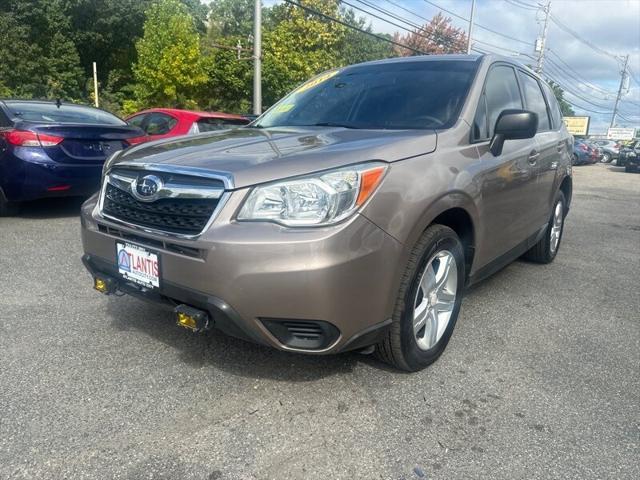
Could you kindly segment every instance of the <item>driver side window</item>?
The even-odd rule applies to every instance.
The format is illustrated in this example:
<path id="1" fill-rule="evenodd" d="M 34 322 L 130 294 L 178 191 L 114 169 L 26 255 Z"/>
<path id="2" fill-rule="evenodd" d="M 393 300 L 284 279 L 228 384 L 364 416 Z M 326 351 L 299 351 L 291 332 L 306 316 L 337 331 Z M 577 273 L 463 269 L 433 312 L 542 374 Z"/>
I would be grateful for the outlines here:
<path id="1" fill-rule="evenodd" d="M 485 83 L 484 90 L 479 103 L 474 122 L 473 135 L 475 141 L 490 139 L 493 135 L 494 128 L 499 115 L 504 109 L 522 109 L 523 105 L 515 71 L 512 67 L 504 65 L 498 65 L 491 68 L 487 76 Z"/>

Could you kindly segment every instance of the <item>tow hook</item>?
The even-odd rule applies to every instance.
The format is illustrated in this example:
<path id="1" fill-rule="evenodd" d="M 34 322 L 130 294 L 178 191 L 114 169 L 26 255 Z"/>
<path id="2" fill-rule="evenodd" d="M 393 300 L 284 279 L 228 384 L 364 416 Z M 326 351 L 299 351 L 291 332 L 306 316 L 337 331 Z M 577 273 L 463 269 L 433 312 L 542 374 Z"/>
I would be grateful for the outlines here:
<path id="1" fill-rule="evenodd" d="M 177 325 L 191 330 L 194 332 L 200 332 L 209 329 L 209 316 L 207 312 L 182 304 L 175 307 L 174 311 Z"/>

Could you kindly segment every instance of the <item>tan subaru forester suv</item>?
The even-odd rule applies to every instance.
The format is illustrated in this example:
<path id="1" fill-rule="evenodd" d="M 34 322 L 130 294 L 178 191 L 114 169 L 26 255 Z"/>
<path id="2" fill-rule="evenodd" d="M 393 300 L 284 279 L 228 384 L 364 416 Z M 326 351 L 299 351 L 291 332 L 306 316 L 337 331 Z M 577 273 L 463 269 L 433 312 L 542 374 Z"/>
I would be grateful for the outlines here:
<path id="1" fill-rule="evenodd" d="M 403 370 L 418 371 L 436 360 L 448 344 L 458 316 L 465 287 L 485 277 L 522 255 L 535 262 L 550 263 L 558 253 L 572 192 L 570 153 L 573 146 L 552 91 L 532 71 L 510 59 L 492 56 L 439 56 L 434 55 L 371 62 L 325 72 L 297 88 L 247 127 L 157 141 L 118 152 L 105 162 L 101 191 L 82 206 L 83 262 L 94 278 L 94 287 L 104 294 L 125 293 L 163 305 L 174 312 L 179 325 L 198 331 L 214 328 L 233 336 L 288 351 L 323 355 L 350 350 L 375 351 L 380 358 Z"/>

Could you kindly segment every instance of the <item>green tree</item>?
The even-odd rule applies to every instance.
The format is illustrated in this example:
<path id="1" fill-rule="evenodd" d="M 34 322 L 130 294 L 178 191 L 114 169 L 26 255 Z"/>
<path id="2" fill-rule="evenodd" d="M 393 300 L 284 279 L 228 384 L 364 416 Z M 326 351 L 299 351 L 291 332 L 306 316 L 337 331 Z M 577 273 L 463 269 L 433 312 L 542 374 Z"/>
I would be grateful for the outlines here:
<path id="1" fill-rule="evenodd" d="M 341 44 L 338 49 L 340 53 L 340 61 L 342 65 L 349 65 L 362 62 L 387 58 L 396 56 L 392 44 L 353 29 L 346 28 Z M 364 18 L 356 16 L 355 12 L 351 9 L 347 9 L 342 12 L 342 18 L 345 22 L 368 32 L 373 33 L 371 26 Z M 390 39 L 392 38 L 389 34 L 376 34 L 379 36 Z"/>
<path id="2" fill-rule="evenodd" d="M 564 91 L 559 85 L 552 81 L 548 79 L 548 83 L 552 90 L 557 100 L 561 110 L 563 116 L 574 116 L 575 113 L 570 103 L 567 102 L 564 98 Z"/>
<path id="3" fill-rule="evenodd" d="M 297 85 L 322 71 L 341 65 L 339 48 L 345 35 L 345 27 L 312 14 L 291 4 L 281 5 L 274 16 L 275 27 L 264 34 L 264 69 L 263 73 L 264 85 L 263 89 L 265 106 L 272 104 Z M 338 0 L 306 0 L 303 4 L 332 17 L 340 16 Z"/>
<path id="4" fill-rule="evenodd" d="M 124 109 L 128 111 L 151 106 L 166 106 L 188 108 L 196 107 L 195 92 L 207 79 L 201 57 L 200 39 L 193 18 L 186 7 L 176 0 L 162 0 L 153 4 L 147 12 L 147 18 L 144 24 L 144 35 L 136 44 L 138 59 L 133 69 L 136 84 L 134 89 L 135 101 L 125 101 Z"/>
<path id="5" fill-rule="evenodd" d="M 214 0 L 210 6 L 209 20 L 210 24 L 209 35 L 211 38 L 238 37 L 247 42 L 253 31 L 254 0 Z M 262 8 L 266 12 L 270 10 Z"/>
<path id="6" fill-rule="evenodd" d="M 28 28 L 18 23 L 13 14 L 8 12 L 0 12 L 0 97 L 18 97 L 25 98 L 40 97 L 45 95 L 44 80 L 44 61 L 40 47 L 31 42 Z"/>

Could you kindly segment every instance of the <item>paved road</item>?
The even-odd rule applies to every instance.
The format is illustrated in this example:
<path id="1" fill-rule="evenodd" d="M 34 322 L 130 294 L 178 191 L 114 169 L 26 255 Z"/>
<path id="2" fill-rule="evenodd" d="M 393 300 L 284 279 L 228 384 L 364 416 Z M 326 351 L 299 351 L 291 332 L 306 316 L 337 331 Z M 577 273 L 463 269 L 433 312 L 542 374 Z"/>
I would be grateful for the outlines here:
<path id="1" fill-rule="evenodd" d="M 454 336 L 441 360 L 427 370 L 416 374 L 396 373 L 367 356 L 352 354 L 319 358 L 285 354 L 214 334 L 195 336 L 173 325 L 171 315 L 130 298 L 106 298 L 91 290 L 89 277 L 80 265 L 78 201 L 40 202 L 28 206 L 20 217 L 0 220 L 0 478 L 321 479 L 397 479 L 640 478 L 640 175 L 625 174 L 615 167 L 599 165 L 575 168 L 575 197 L 559 257 L 550 267 L 516 262 L 468 293 Z"/>

